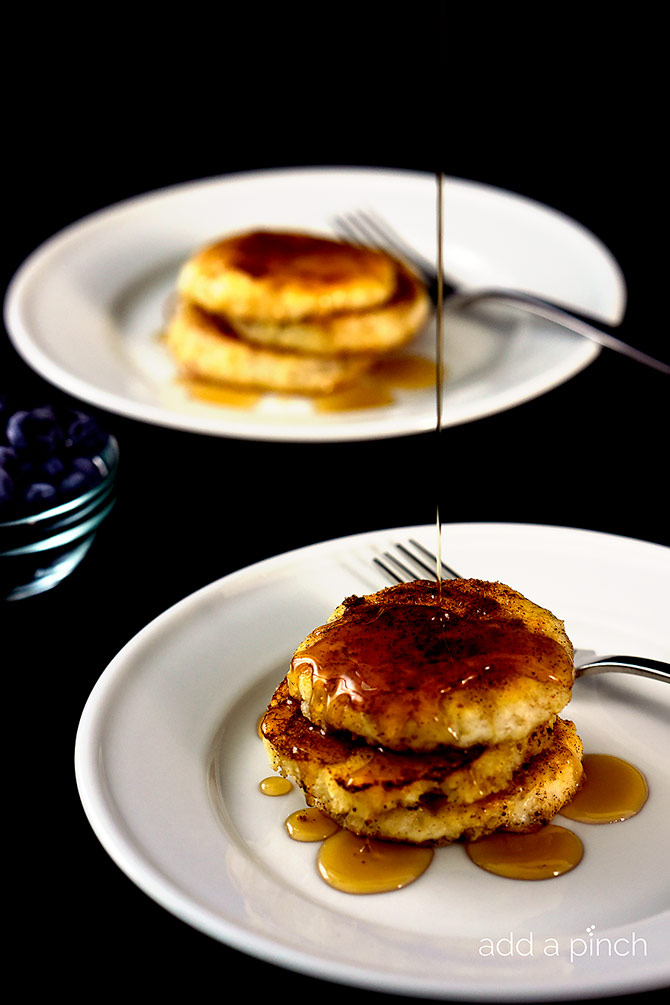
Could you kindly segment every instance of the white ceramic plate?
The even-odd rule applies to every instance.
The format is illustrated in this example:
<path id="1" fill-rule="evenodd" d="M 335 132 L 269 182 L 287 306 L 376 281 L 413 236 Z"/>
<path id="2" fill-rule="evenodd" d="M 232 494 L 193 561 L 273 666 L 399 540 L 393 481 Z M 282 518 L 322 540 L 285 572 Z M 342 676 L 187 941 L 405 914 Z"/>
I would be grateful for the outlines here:
<path id="1" fill-rule="evenodd" d="M 298 792 L 274 800 L 259 793 L 258 782 L 271 772 L 255 727 L 298 642 L 346 596 L 385 586 L 370 559 L 393 542 L 414 535 L 431 547 L 436 530 L 425 527 L 372 533 L 314 546 L 266 561 L 215 582 L 174 606 L 133 639 L 103 673 L 84 709 L 76 742 L 76 779 L 89 822 L 113 860 L 152 898 L 190 925 L 246 953 L 317 977 L 389 992 L 477 1000 L 571 998 L 665 986 L 669 981 L 670 891 L 660 878 L 667 874 L 667 808 L 670 803 L 669 733 L 670 689 L 663 683 L 613 674 L 578 681 L 569 710 L 588 751 L 610 752 L 634 762 L 648 777 L 651 797 L 641 813 L 625 823 L 598 827 L 570 824 L 583 838 L 586 857 L 573 872 L 555 880 L 527 883 L 497 878 L 476 868 L 459 845 L 438 850 L 428 871 L 404 891 L 361 897 L 336 892 L 317 877 L 314 845 L 292 842 L 282 826 L 287 813 L 304 804 Z M 669 659 L 664 609 L 670 583 L 670 552 L 659 546 L 601 534 L 538 525 L 446 525 L 445 550 L 454 566 L 476 577 L 503 580 L 563 617 L 575 645 L 604 652 L 629 652 Z"/>
<path id="2" fill-rule="evenodd" d="M 243 174 L 181 185 L 126 201 L 84 219 L 49 240 L 25 262 L 9 288 L 5 311 L 6 323 L 15 346 L 33 368 L 51 382 L 82 399 L 113 412 L 170 427 L 242 438 L 293 441 L 317 441 L 385 437 L 428 430 L 435 427 L 435 395 L 433 390 L 402 392 L 391 406 L 336 414 L 317 414 L 306 400 L 268 396 L 251 412 L 193 401 L 175 380 L 175 367 L 158 338 L 180 264 L 198 247 L 226 233 L 254 227 L 293 228 L 329 232 L 333 215 L 359 207 L 376 209 L 433 262 L 436 258 L 436 180 L 426 173 L 324 168 Z M 618 267 L 608 250 L 589 232 L 561 214 L 522 197 L 468 181 L 445 180 L 445 264 L 465 285 L 497 283 L 549 296 L 615 323 L 623 311 L 626 290 Z M 446 331 L 446 360 L 450 390 L 444 408 L 444 425 L 466 422 L 510 407 L 541 394 L 577 373 L 597 356 L 597 346 L 547 322 L 513 311 L 500 318 L 451 320 Z M 413 349 L 434 358 L 435 331 L 427 329 Z"/>

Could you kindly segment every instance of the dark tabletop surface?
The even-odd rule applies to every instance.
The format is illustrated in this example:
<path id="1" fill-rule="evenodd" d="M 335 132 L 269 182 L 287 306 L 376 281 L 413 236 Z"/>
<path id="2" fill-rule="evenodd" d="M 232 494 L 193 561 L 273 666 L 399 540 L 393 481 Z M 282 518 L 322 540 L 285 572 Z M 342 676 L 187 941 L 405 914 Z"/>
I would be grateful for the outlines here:
<path id="1" fill-rule="evenodd" d="M 642 24 L 601 27 L 587 38 L 580 23 L 546 24 L 520 32 L 513 18 L 490 23 L 484 39 L 459 17 L 433 18 L 443 5 L 418 3 L 380 26 L 378 5 L 348 5 L 314 16 L 311 5 L 225 20 L 225 26 L 141 30 L 134 22 L 86 24 L 84 44 L 61 17 L 39 26 L 39 39 L 22 24 L 15 35 L 24 73 L 7 82 L 5 285 L 26 255 L 64 225 L 127 197 L 191 179 L 269 167 L 333 165 L 411 168 L 476 180 L 531 197 L 576 218 L 608 245 L 623 269 L 630 297 L 620 336 L 648 352 L 668 359 L 665 260 L 653 237 L 665 220 L 666 197 L 655 33 Z M 19 874 L 19 895 L 9 911 L 17 942 L 33 949 L 34 971 L 22 965 L 22 980 L 97 997 L 98 988 L 163 993 L 226 988 L 238 978 L 262 992 L 337 996 L 343 989 L 243 955 L 178 921 L 136 888 L 101 848 L 81 809 L 74 779 L 73 748 L 78 719 L 91 689 L 113 656 L 143 626 L 180 599 L 224 574 L 291 548 L 350 533 L 434 521 L 435 499 L 410 479 L 380 493 L 374 473 L 390 468 L 416 470 L 433 464 L 435 442 L 432 433 L 368 442 L 309 444 L 254 442 L 179 432 L 87 407 L 115 434 L 121 447 L 122 475 L 117 505 L 86 559 L 67 581 L 45 595 L 3 605 L 2 635 L 12 699 L 4 708 L 19 730 L 6 750 L 9 761 L 9 874 Z M 667 544 L 667 377 L 605 351 L 585 371 L 535 400 L 448 431 L 447 448 L 454 485 L 443 520 L 549 524 L 590 529 Z M 29 369 L 4 335 L 0 344 L 0 388 L 32 399 L 73 400 Z M 328 487 L 306 516 L 291 485 L 291 473 L 328 468 Z M 393 997 L 347 987 L 350 1000 Z M 659 995 L 652 988 L 635 1000 L 650 1001 Z M 296 34 L 300 24 L 309 26 L 307 42 Z M 346 37 L 348 59 L 338 57 Z"/>

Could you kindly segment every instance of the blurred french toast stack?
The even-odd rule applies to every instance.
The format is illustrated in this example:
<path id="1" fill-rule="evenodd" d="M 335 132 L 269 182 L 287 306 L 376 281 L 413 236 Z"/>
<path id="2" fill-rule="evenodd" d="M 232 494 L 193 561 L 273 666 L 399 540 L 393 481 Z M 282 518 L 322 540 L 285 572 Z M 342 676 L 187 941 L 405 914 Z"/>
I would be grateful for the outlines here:
<path id="1" fill-rule="evenodd" d="M 384 252 L 305 233 L 259 230 L 232 235 L 198 250 L 182 267 L 178 280 L 178 302 L 165 331 L 166 343 L 184 376 L 214 383 L 293 394 L 326 395 L 351 385 L 370 369 L 376 360 L 409 342 L 420 331 L 429 316 L 430 302 L 423 284 L 407 267 Z"/>
<path id="2" fill-rule="evenodd" d="M 379 839 L 431 846 L 478 839 L 495 831 L 531 832 L 540 829 L 572 798 L 582 782 L 582 745 L 573 723 L 557 715 L 570 700 L 574 678 L 573 648 L 561 620 L 505 585 L 470 579 L 437 583 L 419 581 L 390 587 L 368 596 L 348 598 L 300 644 L 261 721 L 261 734 L 273 768 L 302 787 L 308 804 L 316 806 L 347 830 Z"/>

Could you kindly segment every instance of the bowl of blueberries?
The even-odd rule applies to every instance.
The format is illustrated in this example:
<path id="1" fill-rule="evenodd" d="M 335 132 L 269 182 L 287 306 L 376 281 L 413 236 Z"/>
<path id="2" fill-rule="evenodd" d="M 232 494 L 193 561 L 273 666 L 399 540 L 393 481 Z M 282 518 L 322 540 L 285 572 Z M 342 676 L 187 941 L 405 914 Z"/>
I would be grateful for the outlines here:
<path id="1" fill-rule="evenodd" d="M 70 406 L 39 405 L 26 408 L 16 407 L 0 398 L 0 599 L 21 599 L 47 590 L 63 580 L 81 561 L 89 549 L 100 525 L 114 506 L 119 453 L 116 439 L 104 430 L 94 417 Z"/>

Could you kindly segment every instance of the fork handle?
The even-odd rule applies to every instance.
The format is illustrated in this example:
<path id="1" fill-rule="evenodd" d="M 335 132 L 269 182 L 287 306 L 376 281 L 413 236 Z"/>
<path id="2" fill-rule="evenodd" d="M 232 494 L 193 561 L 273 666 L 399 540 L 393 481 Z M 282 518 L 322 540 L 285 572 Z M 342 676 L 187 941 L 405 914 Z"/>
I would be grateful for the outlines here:
<path id="1" fill-rule="evenodd" d="M 463 306 L 483 300 L 494 299 L 499 302 L 522 306 L 533 314 L 555 322 L 600 345 L 627 356 L 642 364 L 666 374 L 670 374 L 670 365 L 656 359 L 624 342 L 614 334 L 617 327 L 595 319 L 590 316 L 559 305 L 535 296 L 514 290 L 491 288 L 483 288 L 455 293 L 448 298 L 450 303 L 456 302 Z"/>
<path id="2" fill-rule="evenodd" d="M 601 657 L 591 662 L 580 665 L 577 669 L 577 675 L 607 672 L 615 670 L 622 672 L 664 681 L 670 683 L 670 664 L 657 660 L 644 657 L 636 657 L 621 655 L 616 655 L 605 657 Z"/>

